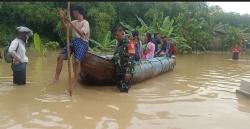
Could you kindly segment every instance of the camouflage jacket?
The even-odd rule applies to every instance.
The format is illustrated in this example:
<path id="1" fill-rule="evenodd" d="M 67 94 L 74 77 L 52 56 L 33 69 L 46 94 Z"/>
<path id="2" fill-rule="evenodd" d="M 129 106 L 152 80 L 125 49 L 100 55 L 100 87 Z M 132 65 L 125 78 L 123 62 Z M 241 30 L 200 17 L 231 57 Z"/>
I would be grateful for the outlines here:
<path id="1" fill-rule="evenodd" d="M 122 62 L 122 65 L 124 61 L 128 58 L 129 58 L 128 49 L 128 39 L 124 39 L 123 41 L 118 42 L 118 44 L 115 50 L 113 60 L 115 61 L 115 65 L 117 63 L 121 64 Z"/>

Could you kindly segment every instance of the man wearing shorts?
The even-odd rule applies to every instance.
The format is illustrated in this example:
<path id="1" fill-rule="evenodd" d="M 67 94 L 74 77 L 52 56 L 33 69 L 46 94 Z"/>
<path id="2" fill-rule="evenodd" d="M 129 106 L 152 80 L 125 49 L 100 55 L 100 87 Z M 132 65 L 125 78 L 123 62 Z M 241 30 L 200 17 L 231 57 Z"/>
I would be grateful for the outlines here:
<path id="1" fill-rule="evenodd" d="M 72 29 L 72 40 L 70 46 L 70 54 L 74 53 L 73 54 L 74 60 L 73 64 L 74 76 L 74 80 L 72 84 L 73 88 L 75 86 L 78 80 L 80 71 L 81 71 L 80 63 L 85 57 L 88 50 L 88 45 L 90 34 L 90 29 L 89 24 L 87 20 L 85 20 L 85 14 L 86 16 L 85 10 L 81 7 L 78 6 L 78 7 L 73 8 L 73 13 L 76 20 L 70 21 L 70 26 Z M 63 64 L 63 60 L 67 60 L 67 47 L 63 48 L 59 55 L 57 59 L 57 63 L 55 76 L 53 82 L 54 83 L 55 83 L 60 80 L 59 79 L 60 73 L 62 69 Z M 65 31 L 68 21 L 65 17 L 65 13 L 63 10 L 59 10 L 60 15 L 61 19 L 62 27 Z"/>

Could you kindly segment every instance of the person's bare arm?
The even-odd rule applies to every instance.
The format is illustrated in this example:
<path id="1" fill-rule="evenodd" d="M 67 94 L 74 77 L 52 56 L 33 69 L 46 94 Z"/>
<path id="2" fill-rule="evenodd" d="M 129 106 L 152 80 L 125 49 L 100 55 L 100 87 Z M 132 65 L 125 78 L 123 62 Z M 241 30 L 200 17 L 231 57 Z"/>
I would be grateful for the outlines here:
<path id="1" fill-rule="evenodd" d="M 149 46 L 147 45 L 146 49 L 144 51 L 145 54 L 149 53 L 150 49 L 149 51 Z"/>
<path id="2" fill-rule="evenodd" d="M 66 18 L 65 11 L 63 9 L 59 9 L 59 14 L 61 21 L 61 25 L 63 32 L 66 32 L 66 25 L 67 27 L 66 22 Z"/>

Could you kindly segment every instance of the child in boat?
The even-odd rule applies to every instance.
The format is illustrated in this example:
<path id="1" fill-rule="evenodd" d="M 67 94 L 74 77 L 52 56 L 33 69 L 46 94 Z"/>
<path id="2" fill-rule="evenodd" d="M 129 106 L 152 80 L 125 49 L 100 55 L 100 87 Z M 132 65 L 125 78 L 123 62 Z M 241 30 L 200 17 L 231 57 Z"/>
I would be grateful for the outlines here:
<path id="1" fill-rule="evenodd" d="M 161 49 L 157 54 L 157 56 L 161 56 L 159 57 L 165 56 L 169 57 L 170 53 L 169 54 L 170 50 L 170 39 L 165 36 L 164 35 L 162 44 Z"/>
<path id="2" fill-rule="evenodd" d="M 140 59 L 142 55 L 142 44 L 139 38 L 139 34 L 138 31 L 133 31 L 132 34 L 132 39 L 135 43 L 135 61 L 138 61 L 136 62 L 140 61 Z"/>
<path id="3" fill-rule="evenodd" d="M 144 38 L 145 43 L 147 43 L 146 47 L 143 52 L 143 59 L 149 59 L 154 58 L 155 48 L 155 44 L 152 42 L 151 35 L 150 33 L 146 33 L 145 37 Z"/>

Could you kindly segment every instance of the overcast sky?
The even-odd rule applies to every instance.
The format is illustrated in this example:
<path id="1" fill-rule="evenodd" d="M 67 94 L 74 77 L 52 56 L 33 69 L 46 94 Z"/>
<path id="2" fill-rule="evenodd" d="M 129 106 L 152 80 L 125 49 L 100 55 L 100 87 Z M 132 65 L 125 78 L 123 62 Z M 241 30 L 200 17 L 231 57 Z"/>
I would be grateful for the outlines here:
<path id="1" fill-rule="evenodd" d="M 206 2 L 210 5 L 218 5 L 226 12 L 237 12 L 241 14 L 245 14 L 246 13 L 250 14 L 250 2 Z"/>

